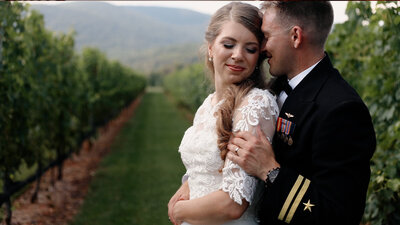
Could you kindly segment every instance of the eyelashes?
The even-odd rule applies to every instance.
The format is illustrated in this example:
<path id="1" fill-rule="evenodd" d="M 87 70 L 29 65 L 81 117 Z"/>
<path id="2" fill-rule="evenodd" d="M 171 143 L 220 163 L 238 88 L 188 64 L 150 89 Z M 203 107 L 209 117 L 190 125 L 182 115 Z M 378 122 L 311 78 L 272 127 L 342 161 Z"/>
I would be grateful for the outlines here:
<path id="1" fill-rule="evenodd" d="M 257 53 L 258 49 L 256 48 L 247 48 L 249 47 L 245 48 L 245 49 L 248 53 L 253 54 Z M 232 49 L 236 46 L 234 44 L 230 44 L 224 43 L 223 46 L 227 49 Z"/>
<path id="2" fill-rule="evenodd" d="M 254 49 L 246 48 L 246 50 L 248 53 L 253 54 L 257 53 L 258 49 Z"/>
<path id="3" fill-rule="evenodd" d="M 235 46 L 232 44 L 223 44 L 225 48 L 230 49 L 231 49 Z"/>

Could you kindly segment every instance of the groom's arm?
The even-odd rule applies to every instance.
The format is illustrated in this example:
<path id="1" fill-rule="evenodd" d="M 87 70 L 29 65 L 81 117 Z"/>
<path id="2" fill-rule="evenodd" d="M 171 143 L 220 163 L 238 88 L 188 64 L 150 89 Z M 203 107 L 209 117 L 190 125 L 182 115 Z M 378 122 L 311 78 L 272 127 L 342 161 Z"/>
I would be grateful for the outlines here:
<path id="1" fill-rule="evenodd" d="M 322 120 L 318 122 L 319 125 L 313 133 L 314 144 L 309 147 L 311 159 L 307 159 L 310 163 L 307 168 L 311 169 L 308 176 L 299 173 L 299 169 L 289 165 L 282 166 L 278 176 L 272 185 L 266 188 L 260 215 L 264 220 L 273 224 L 304 224 L 317 225 L 321 224 L 328 225 L 332 224 L 359 225 L 365 204 L 365 195 L 369 180 L 370 170 L 369 162 L 375 147 L 375 136 L 367 108 L 360 103 L 352 103 L 345 103 L 335 108 Z M 249 167 L 240 155 L 246 152 L 251 143 L 247 142 L 247 147 L 239 151 L 239 157 L 229 153 L 230 159 L 244 168 Z M 258 154 L 266 154 L 267 146 Z M 261 159 L 263 157 L 254 157 Z"/>
<path id="2" fill-rule="evenodd" d="M 295 163 L 301 167 L 288 165 L 282 168 L 275 182 L 267 192 L 263 205 L 263 214 L 268 215 L 279 224 L 287 223 L 291 224 L 330 225 L 336 224 L 349 225 L 359 225 L 365 206 L 366 194 L 370 177 L 370 160 L 375 148 L 375 135 L 368 109 L 360 102 L 349 101 L 337 104 L 322 118 L 317 121 L 310 139 L 312 144 L 307 146 L 310 153 L 307 157 L 312 157 L 306 160 L 310 165 L 304 165 L 300 163 Z M 276 207 L 273 209 L 271 203 Z"/>

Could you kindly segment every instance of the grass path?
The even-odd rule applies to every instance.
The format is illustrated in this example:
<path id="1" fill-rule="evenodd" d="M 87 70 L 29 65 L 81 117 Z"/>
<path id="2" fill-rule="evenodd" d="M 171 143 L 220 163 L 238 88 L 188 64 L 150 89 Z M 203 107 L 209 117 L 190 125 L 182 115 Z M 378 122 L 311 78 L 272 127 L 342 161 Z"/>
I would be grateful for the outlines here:
<path id="1" fill-rule="evenodd" d="M 97 171 L 81 210 L 71 225 L 156 225 L 169 224 L 167 212 L 167 203 L 179 186 L 181 177 L 185 170 L 177 150 L 184 132 L 190 124 L 176 108 L 166 98 L 164 94 L 152 91 L 146 94 L 133 117 L 125 126 L 114 142 L 109 155 L 104 158 Z"/>

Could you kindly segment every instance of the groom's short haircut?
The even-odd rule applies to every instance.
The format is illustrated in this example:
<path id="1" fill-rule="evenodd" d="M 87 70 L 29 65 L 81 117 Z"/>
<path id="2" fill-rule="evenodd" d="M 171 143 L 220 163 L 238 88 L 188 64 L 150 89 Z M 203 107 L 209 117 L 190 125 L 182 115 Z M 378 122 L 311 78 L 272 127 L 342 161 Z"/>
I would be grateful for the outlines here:
<path id="1" fill-rule="evenodd" d="M 285 28 L 289 28 L 296 25 L 300 26 L 307 34 L 309 34 L 311 44 L 318 46 L 323 48 L 327 38 L 331 30 L 333 22 L 333 9 L 331 3 L 328 1 L 266 1 L 261 4 L 261 10 L 266 11 L 267 9 L 274 8 L 277 10 L 277 17 L 280 22 Z"/>

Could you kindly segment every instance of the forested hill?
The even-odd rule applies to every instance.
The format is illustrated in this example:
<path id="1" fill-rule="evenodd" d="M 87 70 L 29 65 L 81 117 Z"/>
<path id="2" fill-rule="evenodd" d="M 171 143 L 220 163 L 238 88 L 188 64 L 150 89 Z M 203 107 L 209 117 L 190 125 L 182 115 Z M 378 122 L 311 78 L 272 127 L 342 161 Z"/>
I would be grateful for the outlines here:
<path id="1" fill-rule="evenodd" d="M 87 46 L 97 47 L 106 53 L 108 57 L 116 59 L 129 66 L 147 73 L 158 70 L 166 65 L 174 65 L 188 63 L 198 60 L 198 49 L 203 41 L 204 33 L 206 27 L 209 21 L 210 16 L 192 11 L 183 9 L 156 7 L 118 6 L 103 2 L 72 2 L 56 5 L 41 5 L 35 4 L 30 6 L 44 15 L 45 25 L 49 30 L 67 32 L 73 29 L 76 31 L 76 47 L 78 51 Z"/>

